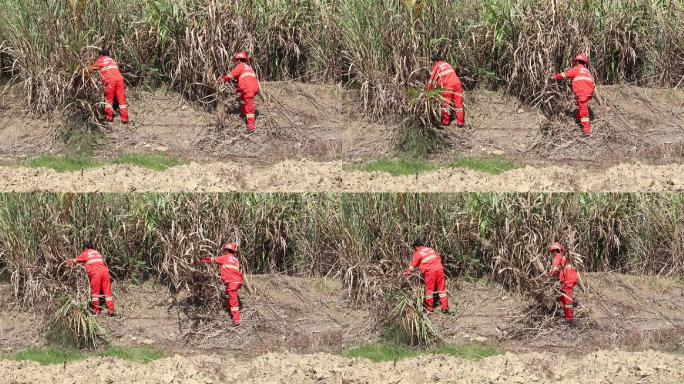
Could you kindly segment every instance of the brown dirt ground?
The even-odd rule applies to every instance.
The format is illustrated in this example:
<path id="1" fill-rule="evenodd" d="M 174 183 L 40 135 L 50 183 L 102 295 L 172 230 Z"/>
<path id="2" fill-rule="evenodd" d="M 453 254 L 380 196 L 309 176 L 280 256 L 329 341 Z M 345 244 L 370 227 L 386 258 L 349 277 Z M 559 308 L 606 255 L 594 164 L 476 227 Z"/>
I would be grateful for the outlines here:
<path id="1" fill-rule="evenodd" d="M 49 376 L 53 382 L 129 382 L 152 383 L 187 382 L 196 383 L 235 382 L 273 383 L 420 383 L 428 381 L 477 383 L 576 382 L 599 383 L 681 383 L 684 377 L 684 284 L 670 279 L 631 276 L 608 273 L 593 273 L 585 276 L 589 292 L 579 293 L 578 328 L 568 330 L 559 319 L 545 329 L 527 329 L 524 337 L 514 339 L 506 335 L 526 306 L 519 297 L 488 281 L 451 282 L 449 287 L 456 314 L 451 316 L 436 314 L 433 318 L 446 340 L 452 343 L 482 342 L 495 345 L 507 353 L 474 362 L 443 356 L 428 355 L 395 363 L 375 364 L 363 359 L 346 359 L 336 353 L 352 346 L 377 340 L 379 334 L 368 311 L 351 308 L 340 285 L 336 281 L 271 275 L 251 277 L 251 292 L 243 288 L 244 326 L 238 329 L 230 328 L 227 312 L 218 312 L 200 319 L 188 311 L 174 305 L 176 299 L 154 284 L 115 286 L 121 318 L 101 318 L 106 341 L 119 345 L 150 343 L 179 355 L 144 365 L 103 357 L 62 366 L 41 366 L 28 362 L 0 361 L 0 377 L 8 378 L 8 383 L 30 383 Z M 7 287 L 3 286 L 0 343 L 4 351 L 43 343 L 39 327 L 24 327 L 30 322 L 40 322 L 40 316 L 24 313 L 9 305 Z"/>
<path id="2" fill-rule="evenodd" d="M 171 92 L 162 90 L 151 91 L 130 90 L 133 120 L 131 125 L 112 124 L 94 149 L 94 156 L 101 158 L 112 158 L 124 153 L 168 152 L 183 158 L 190 164 L 161 173 L 153 173 L 133 167 L 110 166 L 76 175 L 56 174 L 51 171 L 15 168 L 16 160 L 48 153 L 65 153 L 69 149 L 59 139 L 63 124 L 59 119 L 36 119 L 21 108 L 21 100 L 8 96 L 0 107 L 0 164 L 11 165 L 0 167 L 1 190 L 11 191 L 53 190 L 64 191 L 221 191 L 225 190 L 306 191 L 680 191 L 684 186 L 684 92 L 670 89 L 648 89 L 631 86 L 607 86 L 599 88 L 604 104 L 593 103 L 595 135 L 591 140 L 582 138 L 572 116 L 561 116 L 551 122 L 537 110 L 520 106 L 516 100 L 496 92 L 477 90 L 468 93 L 466 101 L 468 124 L 466 129 L 458 130 L 453 126 L 442 131 L 446 146 L 432 154 L 431 161 L 445 164 L 457 158 L 500 156 L 520 162 L 527 167 L 495 176 L 455 169 L 445 169 L 418 177 L 399 177 L 350 171 L 349 165 L 371 159 L 395 156 L 394 145 L 398 124 L 391 122 L 384 124 L 370 121 L 357 112 L 354 93 L 332 85 L 312 85 L 293 82 L 264 83 L 264 99 L 258 100 L 259 128 L 254 136 L 245 135 L 242 120 L 236 115 L 237 102 L 229 93 L 218 110 L 211 113 Z M 573 102 L 568 98 L 564 103 L 567 115 L 574 114 Z"/>
<path id="3" fill-rule="evenodd" d="M 148 283 L 138 285 L 114 283 L 119 318 L 99 317 L 104 330 L 103 341 L 118 345 L 136 345 L 146 340 L 177 352 L 200 351 L 232 351 L 244 356 L 253 356 L 273 351 L 318 352 L 339 352 L 352 346 L 379 340 L 382 332 L 367 309 L 357 308 L 346 299 L 346 293 L 337 280 L 301 278 L 278 275 L 257 275 L 250 278 L 250 288 L 241 291 L 243 325 L 238 328 L 231 327 L 228 313 L 220 307 L 210 313 L 199 314 L 194 307 L 184 305 L 182 294 L 171 296 L 164 287 Z M 577 328 L 567 328 L 560 317 L 539 328 L 523 328 L 518 321 L 525 313 L 526 302 L 518 295 L 506 291 L 497 284 L 480 281 L 449 281 L 449 289 L 454 314 L 449 315 L 436 313 L 432 318 L 446 342 L 459 344 L 485 341 L 507 350 L 518 352 L 550 351 L 567 352 L 586 352 L 609 348 L 639 351 L 649 349 L 684 352 L 684 283 L 669 279 L 592 272 L 584 277 L 589 291 L 576 293 L 580 305 L 577 311 L 578 324 Z M 0 335 L 0 346 L 18 348 L 44 343 L 41 327 L 24 328 L 27 322 L 42 324 L 40 312 L 22 312 L 11 304 L 7 285 L 1 291 L 5 298 L 0 304 L 2 327 Z"/>
<path id="4" fill-rule="evenodd" d="M 518 354 L 508 353 L 474 362 L 438 355 L 428 355 L 398 362 L 374 363 L 364 359 L 351 359 L 323 353 L 304 355 L 289 353 L 270 353 L 248 361 L 220 355 L 184 356 L 177 355 L 147 364 L 132 363 L 110 358 L 95 358 L 63 366 L 43 366 L 30 362 L 0 361 L 0 375 L 11 383 L 28 383 L 43 382 L 47 376 L 54 382 L 87 383 L 264 383 L 382 384 L 439 382 L 450 383 L 589 383 L 609 383 L 678 384 L 684 380 L 684 356 L 651 351 L 635 352 L 613 350 L 596 352 L 579 357 L 570 357 L 554 353 L 532 353 Z"/>
<path id="5" fill-rule="evenodd" d="M 236 191 L 287 192 L 529 192 L 533 191 L 556 192 L 684 192 L 684 164 L 657 165 L 637 164 L 623 164 L 600 170 L 579 169 L 571 166 L 527 166 L 495 176 L 465 169 L 449 168 L 414 176 L 393 176 L 384 172 L 371 173 L 352 169 L 346 162 L 324 162 L 288 160 L 271 166 L 255 166 L 236 163 L 192 163 L 174 167 L 164 172 L 158 172 L 127 165 L 115 165 L 75 172 L 58 173 L 52 170 L 0 166 L 0 190 L 7 192 L 31 192 L 38 191 L 61 192 L 213 192 Z"/>

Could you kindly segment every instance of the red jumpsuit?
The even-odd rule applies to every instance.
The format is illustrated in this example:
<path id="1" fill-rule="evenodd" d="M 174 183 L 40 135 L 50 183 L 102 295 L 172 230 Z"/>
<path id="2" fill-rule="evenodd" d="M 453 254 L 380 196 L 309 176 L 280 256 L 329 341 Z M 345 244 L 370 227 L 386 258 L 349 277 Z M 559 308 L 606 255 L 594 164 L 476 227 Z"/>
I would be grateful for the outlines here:
<path id="1" fill-rule="evenodd" d="M 236 324 L 240 324 L 240 313 L 238 291 L 243 286 L 243 277 L 240 268 L 240 264 L 238 259 L 234 255 L 226 253 L 220 256 L 200 259 L 200 261 L 207 263 L 214 263 L 220 265 L 220 273 L 221 279 L 226 286 L 227 308 L 231 313 L 233 322 Z"/>
<path id="2" fill-rule="evenodd" d="M 593 77 L 589 69 L 583 63 L 577 63 L 577 65 L 569 70 L 554 75 L 554 79 L 559 80 L 568 78 L 572 80 L 572 88 L 575 95 L 578 108 L 576 117 L 580 121 L 584 135 L 591 136 L 590 114 L 589 109 L 589 102 L 593 96 L 595 88 Z"/>
<path id="3" fill-rule="evenodd" d="M 111 281 L 109 271 L 101 255 L 98 251 L 91 249 L 87 249 L 75 259 L 76 262 L 84 264 L 87 273 L 89 277 L 91 292 L 91 306 L 95 314 L 99 314 L 101 309 L 100 306 L 100 297 L 104 296 L 106 306 L 109 314 L 114 314 L 114 303 L 111 290 Z"/>
<path id="4" fill-rule="evenodd" d="M 429 82 L 427 87 L 430 91 L 436 87 L 443 90 L 442 96 L 444 100 L 442 107 L 442 124 L 448 126 L 451 122 L 451 112 L 455 110 L 457 125 L 460 127 L 464 125 L 464 116 L 462 92 L 462 87 L 460 79 L 455 72 L 451 65 L 443 61 L 437 61 L 432 68 Z"/>
<path id="5" fill-rule="evenodd" d="M 223 76 L 223 81 L 237 80 L 237 91 L 240 95 L 241 99 L 241 113 L 246 119 L 248 131 L 253 132 L 256 130 L 255 123 L 255 106 L 254 99 L 259 91 L 259 82 L 253 69 L 247 63 L 239 63 L 230 73 Z"/>
<path id="6" fill-rule="evenodd" d="M 427 247 L 419 247 L 414 251 L 412 260 L 409 267 L 404 273 L 410 274 L 417 267 L 423 276 L 425 287 L 425 302 L 428 312 L 433 312 L 434 308 L 434 293 L 437 292 L 439 296 L 439 300 L 442 311 L 448 311 L 448 300 L 445 282 L 445 277 L 440 255 L 434 249 Z"/>
<path id="7" fill-rule="evenodd" d="M 128 107 L 126 104 L 126 90 L 124 87 L 124 80 L 115 61 L 111 57 L 105 56 L 101 56 L 91 68 L 95 71 L 99 72 L 104 86 L 105 108 L 105 119 L 108 121 L 114 121 L 114 98 L 119 105 L 120 118 L 122 123 L 128 123 Z"/>
<path id="8" fill-rule="evenodd" d="M 567 258 L 562 254 L 557 254 L 554 258 L 551 270 L 550 271 L 550 275 L 559 279 L 561 286 L 562 295 L 559 300 L 561 306 L 564 310 L 564 313 L 566 320 L 570 321 L 574 320 L 573 290 L 578 281 L 578 274 Z"/>

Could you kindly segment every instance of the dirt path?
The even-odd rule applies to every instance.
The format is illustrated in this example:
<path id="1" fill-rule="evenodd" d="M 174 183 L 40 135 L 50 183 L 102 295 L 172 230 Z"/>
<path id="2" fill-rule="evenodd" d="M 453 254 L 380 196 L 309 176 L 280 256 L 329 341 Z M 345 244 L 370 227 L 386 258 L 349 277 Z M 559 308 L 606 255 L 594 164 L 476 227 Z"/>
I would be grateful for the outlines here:
<path id="1" fill-rule="evenodd" d="M 340 384 L 373 383 L 423 383 L 428 382 L 469 383 L 527 383 L 532 382 L 553 383 L 684 383 L 684 356 L 648 351 L 641 352 L 609 351 L 604 350 L 578 357 L 547 353 L 507 354 L 483 359 L 479 363 L 443 356 L 426 356 L 394 363 L 373 363 L 364 359 L 347 359 L 337 355 L 323 354 L 304 355 L 288 354 L 269 354 L 247 361 L 219 355 L 175 356 L 144 365 L 112 359 L 98 358 L 62 366 L 40 366 L 35 363 L 0 361 L 0 376 L 12 383 L 28 383 L 43 382 L 47 376 L 54 382 L 87 383 L 244 383 L 330 383 Z"/>
<path id="2" fill-rule="evenodd" d="M 373 363 L 364 359 L 347 359 L 338 353 L 354 346 L 377 341 L 379 330 L 374 328 L 369 311 L 355 308 L 346 302 L 343 287 L 335 280 L 300 278 L 277 275 L 258 275 L 251 278 L 252 292 L 244 291 L 243 326 L 238 329 L 230 327 L 227 314 L 218 308 L 202 321 L 192 320 L 193 312 L 179 308 L 174 304 L 183 298 L 171 295 L 162 287 L 150 283 L 114 285 L 120 318 L 98 318 L 109 343 L 125 346 L 150 344 L 178 355 L 142 365 L 110 358 L 95 358 L 65 365 L 41 366 L 31 362 L 0 361 L 0 383 L 33 383 L 42 381 L 80 383 L 337 383 L 423 383 L 428 382 L 471 383 L 684 383 L 684 310 L 684 284 L 671 279 L 603 273 L 585 275 L 590 291 L 578 294 L 578 328 L 568 330 L 561 322 L 541 331 L 529 329 L 522 339 L 508 339 L 504 333 L 524 311 L 524 300 L 490 281 L 452 282 L 449 287 L 455 315 L 436 314 L 433 318 L 445 339 L 454 344 L 481 342 L 494 345 L 507 353 L 474 362 L 441 355 L 426 355 L 394 363 Z M 39 325 L 26 330 L 24 323 L 41 324 L 40 318 L 13 307 L 9 301 L 9 286 L 0 286 L 0 345 L 2 352 L 42 344 Z"/>
<path id="3" fill-rule="evenodd" d="M 218 280 L 215 285 L 214 302 L 202 309 L 185 302 L 184 293 L 170 294 L 165 287 L 148 282 L 141 284 L 115 282 L 113 289 L 119 316 L 115 318 L 99 317 L 98 321 L 103 328 L 101 344 L 131 346 L 150 344 L 178 353 L 202 353 L 220 351 L 243 357 L 253 357 L 269 352 L 338 353 L 354 346 L 376 342 L 381 339 L 382 327 L 378 326 L 371 308 L 358 307 L 349 302 L 346 291 L 338 280 L 330 279 L 302 278 L 278 275 L 250 275 L 250 290 L 244 289 L 241 293 L 243 323 L 239 329 L 231 327 Z M 671 279 L 634 276 L 608 273 L 592 273 L 585 276 L 590 291 L 578 293 L 577 328 L 568 329 L 560 319 L 554 319 L 538 329 L 530 329 L 518 322 L 526 313 L 526 300 L 519 295 L 506 291 L 498 284 L 482 280 L 470 282 L 451 279 L 448 286 L 453 308 L 453 315 L 436 314 L 432 319 L 444 341 L 458 345 L 480 342 L 495 345 L 502 350 L 521 353 L 542 351 L 567 352 L 558 342 L 559 337 L 567 338 L 562 346 L 571 346 L 575 353 L 587 353 L 602 349 L 620 348 L 627 351 L 655 350 L 668 352 L 684 350 L 684 284 Z M 0 285 L 0 347 L 15 350 L 46 343 L 44 336 L 47 313 L 38 308 L 28 312 L 13 306 L 10 285 Z M 23 326 L 28 323 L 37 325 L 29 330 Z"/>
<path id="4" fill-rule="evenodd" d="M 70 173 L 58 173 L 51 170 L 8 167 L 0 167 L 0 191 L 13 192 L 45 191 L 64 192 L 130 192 L 134 191 L 183 192 L 257 191 L 272 192 L 466 192 L 510 192 L 550 191 L 559 192 L 588 191 L 643 192 L 684 191 L 684 163 L 658 166 L 639 164 L 623 164 L 605 169 L 589 170 L 566 166 L 529 166 L 494 176 L 463 169 L 445 169 L 416 176 L 405 176 L 395 177 L 383 172 L 370 173 L 350 170 L 345 162 L 286 161 L 267 167 L 252 166 L 238 163 L 215 163 L 205 164 L 193 163 L 172 168 L 164 172 L 157 172 L 126 165 L 105 167 Z"/>

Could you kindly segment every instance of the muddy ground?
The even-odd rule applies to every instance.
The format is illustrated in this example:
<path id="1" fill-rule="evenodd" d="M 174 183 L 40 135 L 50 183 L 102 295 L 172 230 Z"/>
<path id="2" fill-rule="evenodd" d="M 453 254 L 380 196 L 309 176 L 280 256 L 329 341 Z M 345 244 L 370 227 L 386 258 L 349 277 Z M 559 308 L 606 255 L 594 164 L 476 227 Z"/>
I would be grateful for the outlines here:
<path id="1" fill-rule="evenodd" d="M 609 273 L 586 274 L 588 292 L 578 294 L 578 328 L 567 328 L 559 318 L 538 325 L 520 325 L 527 307 L 521 297 L 487 281 L 448 281 L 454 315 L 434 314 L 433 319 L 445 340 L 454 344 L 482 343 L 496 346 L 506 354 L 474 362 L 443 356 L 424 356 L 396 363 L 375 364 L 363 359 L 347 359 L 338 354 L 356 345 L 381 341 L 382 332 L 371 315 L 373 308 L 359 309 L 346 300 L 346 293 L 337 281 L 270 275 L 252 276 L 249 289 L 242 288 L 244 326 L 232 329 L 226 311 L 199 314 L 180 304 L 182 297 L 169 295 L 165 289 L 150 282 L 139 285 L 114 283 L 120 318 L 99 318 L 104 330 L 101 341 L 117 345 L 151 344 L 177 355 L 143 365 L 103 357 L 62 366 L 38 367 L 35 363 L 0 361 L 0 377 L 9 378 L 9 383 L 30 383 L 49 376 L 53 382 L 152 383 L 188 382 L 197 383 L 238 382 L 273 383 L 343 383 L 502 382 L 681 383 L 684 378 L 684 283 L 669 279 L 631 276 Z M 25 325 L 42 323 L 44 314 L 23 312 L 11 304 L 9 286 L 2 286 L 0 345 L 5 352 L 45 343 L 41 335 L 42 327 Z"/>
<path id="2" fill-rule="evenodd" d="M 189 103 L 174 92 L 130 90 L 133 125 L 111 124 L 94 145 L 92 155 L 102 159 L 110 159 L 125 153 L 170 153 L 186 160 L 188 164 L 159 174 L 128 166 L 113 166 L 71 174 L 57 174 L 51 171 L 17 168 L 24 159 L 44 154 L 68 153 L 71 149 L 61 139 L 65 123 L 59 119 L 35 118 L 22 108 L 21 100 L 7 96 L 0 106 L 0 166 L 0 189 L 7 191 L 223 191 L 227 190 L 302 191 L 681 191 L 684 186 L 684 93 L 668 89 L 648 89 L 629 86 L 608 86 L 600 88 L 604 104 L 592 103 L 595 135 L 590 139 L 583 138 L 573 118 L 574 108 L 572 100 L 565 100 L 564 115 L 550 121 L 539 110 L 522 106 L 514 99 L 495 92 L 477 89 L 466 96 L 468 127 L 459 130 L 454 126 L 438 131 L 443 144 L 429 155 L 430 162 L 445 164 L 459 158 L 480 158 L 503 157 L 522 164 L 523 168 L 494 176 L 458 169 L 445 169 L 416 177 L 392 177 L 384 173 L 355 172 L 353 165 L 373 159 L 402 156 L 396 148 L 402 129 L 397 119 L 372 120 L 359 113 L 355 93 L 330 85 L 309 85 L 292 82 L 276 82 L 264 84 L 264 98 L 258 101 L 259 131 L 253 136 L 245 135 L 243 124 L 236 113 L 237 103 L 228 93 L 218 110 L 209 112 L 201 106 Z"/>

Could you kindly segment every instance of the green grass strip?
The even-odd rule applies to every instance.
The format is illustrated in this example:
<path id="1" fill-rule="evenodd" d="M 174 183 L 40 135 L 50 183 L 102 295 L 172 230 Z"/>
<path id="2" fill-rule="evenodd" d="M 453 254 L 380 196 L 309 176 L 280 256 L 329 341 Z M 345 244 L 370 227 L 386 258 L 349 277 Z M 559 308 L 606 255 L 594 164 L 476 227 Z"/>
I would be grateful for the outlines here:
<path id="1" fill-rule="evenodd" d="M 111 357 L 139 363 L 146 363 L 163 358 L 168 356 L 168 354 L 156 348 L 150 346 L 130 347 L 125 347 L 113 346 L 98 355 L 104 357 Z"/>
<path id="2" fill-rule="evenodd" d="M 129 164 L 157 171 L 164 171 L 172 167 L 182 164 L 182 160 L 176 157 L 163 153 L 158 153 L 154 154 L 128 154 L 120 156 L 120 157 L 112 162 L 115 164 Z"/>
<path id="3" fill-rule="evenodd" d="M 45 168 L 52 169 L 58 172 L 73 172 L 107 165 L 108 164 L 127 164 L 149 169 L 156 171 L 164 171 L 170 168 L 185 163 L 182 159 L 174 156 L 162 153 L 155 154 L 126 154 L 110 162 L 100 161 L 87 157 L 80 157 L 69 155 L 44 155 L 30 160 L 22 165 L 34 168 Z"/>
<path id="4" fill-rule="evenodd" d="M 101 352 L 96 354 L 86 353 L 71 349 L 58 347 L 35 347 L 14 353 L 0 355 L 4 359 L 18 361 L 33 361 L 43 365 L 63 364 L 72 362 L 81 361 L 93 356 L 117 358 L 117 359 L 139 363 L 146 363 L 169 356 L 166 352 L 150 346 L 142 346 L 130 347 L 112 346 Z"/>
<path id="5" fill-rule="evenodd" d="M 501 158 L 493 158 L 491 159 L 461 159 L 449 164 L 449 167 L 454 168 L 465 168 L 493 175 L 497 175 L 510 170 L 520 168 L 520 165 L 512 161 Z"/>
<path id="6" fill-rule="evenodd" d="M 57 156 L 49 155 L 44 155 L 28 161 L 27 166 L 35 168 L 45 168 L 52 169 L 58 172 L 70 172 L 97 167 L 102 165 L 101 163 L 87 157 L 77 157 L 69 155 L 61 155 Z"/>
<path id="7" fill-rule="evenodd" d="M 43 348 L 35 347 L 4 356 L 3 358 L 16 361 L 33 361 L 42 365 L 63 364 L 87 359 L 88 355 L 78 351 L 69 349 L 53 347 L 45 347 Z"/>
<path id="8" fill-rule="evenodd" d="M 373 362 L 378 362 L 397 361 L 418 356 L 418 353 L 404 346 L 380 345 L 363 345 L 350 349 L 344 355 L 349 358 L 365 358 L 370 360 Z"/>
<path id="9" fill-rule="evenodd" d="M 394 160 L 384 159 L 370 162 L 361 166 L 360 169 L 369 172 L 386 172 L 394 176 L 406 176 L 418 174 L 437 170 L 439 167 L 424 160 L 410 159 L 400 159 Z"/>
<path id="10" fill-rule="evenodd" d="M 442 345 L 431 351 L 434 354 L 451 356 L 474 361 L 478 361 L 484 358 L 497 355 L 501 353 L 494 346 L 484 345 L 470 344 L 472 345 Z"/>

